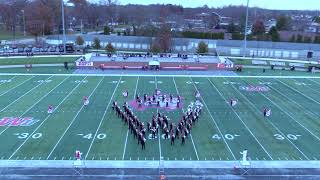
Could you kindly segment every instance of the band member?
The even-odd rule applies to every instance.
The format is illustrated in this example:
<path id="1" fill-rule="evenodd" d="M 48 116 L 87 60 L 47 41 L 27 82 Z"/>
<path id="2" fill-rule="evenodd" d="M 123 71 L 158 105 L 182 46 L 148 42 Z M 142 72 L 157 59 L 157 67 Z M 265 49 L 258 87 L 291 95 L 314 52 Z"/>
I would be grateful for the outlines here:
<path id="1" fill-rule="evenodd" d="M 142 137 L 141 143 L 142 149 L 145 149 L 146 138 L 142 136 L 141 139 Z"/>
<path id="2" fill-rule="evenodd" d="M 113 105 L 112 108 L 114 111 L 117 105 L 117 102 L 115 101 L 113 101 Z"/>
<path id="3" fill-rule="evenodd" d="M 271 114 L 271 109 L 267 108 L 264 108 L 263 113 L 264 117 L 269 117 Z"/>
<path id="4" fill-rule="evenodd" d="M 230 99 L 230 106 L 232 106 L 232 107 L 236 105 L 237 104 L 237 100 L 235 99 Z"/>
<path id="5" fill-rule="evenodd" d="M 78 150 L 76 150 L 75 155 L 76 160 L 81 160 L 81 157 L 82 153 Z"/>
<path id="6" fill-rule="evenodd" d="M 173 131 L 172 129 L 170 137 L 171 141 L 171 145 L 174 145 L 175 135 Z"/>
<path id="7" fill-rule="evenodd" d="M 152 137 L 152 139 L 155 139 L 156 137 L 156 127 L 153 126 L 151 129 Z"/>
<path id="8" fill-rule="evenodd" d="M 197 99 L 201 97 L 200 93 L 197 91 L 195 92 L 195 96 Z"/>
<path id="9" fill-rule="evenodd" d="M 166 126 L 164 129 L 165 133 L 165 137 L 163 138 L 168 139 L 169 137 L 169 130 Z"/>
<path id="10" fill-rule="evenodd" d="M 126 91 L 122 93 L 124 97 L 128 97 L 128 91 L 126 89 Z"/>
<path id="11" fill-rule="evenodd" d="M 175 135 L 179 140 L 179 130 L 180 132 L 178 125 L 175 129 Z"/>
<path id="12" fill-rule="evenodd" d="M 87 106 L 89 104 L 89 100 L 87 96 L 86 95 L 83 99 L 84 106 Z"/>
<path id="13" fill-rule="evenodd" d="M 48 110 L 48 114 L 52 114 L 53 110 L 53 106 L 51 105 L 49 105 Z"/>
<path id="14" fill-rule="evenodd" d="M 148 101 L 147 100 L 147 94 L 144 94 L 144 102 Z"/>
<path id="15" fill-rule="evenodd" d="M 183 131 L 181 138 L 181 144 L 184 145 L 185 144 L 185 140 L 186 136 L 184 132 Z"/>
<path id="16" fill-rule="evenodd" d="M 161 93 L 162 92 L 158 89 L 157 90 L 156 88 L 155 93 L 158 97 Z"/>

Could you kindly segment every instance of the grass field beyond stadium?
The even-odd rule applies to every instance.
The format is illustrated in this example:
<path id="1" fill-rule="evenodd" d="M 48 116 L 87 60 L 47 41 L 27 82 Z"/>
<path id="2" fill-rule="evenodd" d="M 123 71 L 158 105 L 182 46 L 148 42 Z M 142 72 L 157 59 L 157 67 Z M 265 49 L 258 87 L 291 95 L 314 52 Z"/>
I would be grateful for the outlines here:
<path id="1" fill-rule="evenodd" d="M 0 75 L 0 137 L 2 141 L 0 148 L 0 159 L 37 160 L 65 160 L 74 159 L 74 154 L 77 149 L 83 152 L 83 158 L 90 160 L 157 160 L 162 156 L 167 160 L 239 160 L 241 156 L 240 151 L 248 149 L 251 160 L 320 160 L 320 123 L 319 119 L 320 105 L 320 79 L 268 78 L 254 78 L 232 77 L 225 78 L 183 77 L 136 77 L 106 76 L 102 77 L 70 76 L 28 76 Z M 185 145 L 181 145 L 180 140 L 176 140 L 175 145 L 171 146 L 170 141 L 162 138 L 153 140 L 147 138 L 146 149 L 142 150 L 128 129 L 111 109 L 113 99 L 121 105 L 126 101 L 134 99 L 135 92 L 141 96 L 145 93 L 151 95 L 157 87 L 162 93 L 175 95 L 180 94 L 183 98 L 184 110 L 190 102 L 195 102 L 194 92 L 198 90 L 201 95 L 201 100 L 204 105 L 202 114 L 199 120 L 192 129 L 192 135 L 187 138 Z M 157 109 L 147 109 L 143 111 L 133 111 L 144 122 L 151 121 L 152 115 Z M 181 119 L 182 113 L 181 109 L 166 111 L 158 109 L 176 123 Z M 272 116 L 265 118 L 261 115 L 264 107 L 272 108 Z M 230 107 L 227 101 L 231 98 L 236 98 L 238 103 L 234 108 Z M 89 106 L 83 106 L 83 96 L 90 96 L 90 102 Z M 52 115 L 47 114 L 47 109 L 50 104 L 56 109 Z M 129 90 L 129 97 L 125 98 L 121 93 Z M 27 123 L 19 123 L 19 119 L 27 119 Z"/>

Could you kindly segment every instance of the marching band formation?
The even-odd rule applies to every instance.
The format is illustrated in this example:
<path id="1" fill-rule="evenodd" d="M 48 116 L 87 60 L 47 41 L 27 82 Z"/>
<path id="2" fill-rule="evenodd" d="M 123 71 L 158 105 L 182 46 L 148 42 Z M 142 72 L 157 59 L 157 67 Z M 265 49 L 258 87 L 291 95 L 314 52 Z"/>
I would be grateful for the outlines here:
<path id="1" fill-rule="evenodd" d="M 174 145 L 176 139 L 181 139 L 181 145 L 185 144 L 186 139 L 190 134 L 193 126 L 195 126 L 201 114 L 203 105 L 200 100 L 201 96 L 197 90 L 195 94 L 196 101 L 189 104 L 186 110 L 177 124 L 173 123 L 165 114 L 161 114 L 158 110 L 157 114 L 153 114 L 151 121 L 147 122 L 146 126 L 134 113 L 132 109 L 131 109 L 126 101 L 121 108 L 115 100 L 113 103 L 112 109 L 116 112 L 117 117 L 121 119 L 128 128 L 131 134 L 137 139 L 137 143 L 140 144 L 142 149 L 145 149 L 145 146 L 147 139 L 155 139 L 163 137 L 165 139 L 170 139 L 171 141 L 170 145 Z M 162 95 L 160 90 L 156 89 L 154 94 L 151 96 L 144 94 L 143 99 L 137 94 L 135 100 L 139 107 L 143 106 L 149 106 L 164 107 L 175 106 L 176 108 L 180 108 L 181 98 L 180 96 L 174 97 L 170 94 L 167 98 L 167 96 L 163 94 Z M 262 112 L 264 117 L 268 117 L 271 116 L 271 109 L 265 107 Z M 229 100 L 229 105 L 232 107 L 237 106 L 238 100 L 233 98 Z M 83 98 L 83 106 L 89 106 L 89 97 L 85 96 Z M 49 104 L 48 110 L 48 114 L 52 114 L 54 110 L 53 106 Z M 124 97 L 128 97 L 128 90 L 122 93 Z M 80 158 L 80 153 L 78 152 L 77 157 Z"/>

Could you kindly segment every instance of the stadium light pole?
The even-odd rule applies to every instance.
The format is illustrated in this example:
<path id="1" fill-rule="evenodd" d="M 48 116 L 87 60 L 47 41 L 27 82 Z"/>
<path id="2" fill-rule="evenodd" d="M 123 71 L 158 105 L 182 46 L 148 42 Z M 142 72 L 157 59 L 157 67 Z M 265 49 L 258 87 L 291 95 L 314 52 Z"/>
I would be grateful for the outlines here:
<path id="1" fill-rule="evenodd" d="M 64 4 L 63 0 L 61 0 L 61 6 L 62 20 L 63 35 L 63 43 L 64 55 L 66 52 L 66 41 L 65 26 L 65 21 L 64 8 Z"/>
<path id="2" fill-rule="evenodd" d="M 249 0 L 247 0 L 246 15 L 245 25 L 245 29 L 244 33 L 245 31 L 244 40 L 244 47 L 243 52 L 244 50 L 243 54 L 243 57 L 246 57 L 247 43 L 247 31 L 248 21 L 249 7 Z"/>

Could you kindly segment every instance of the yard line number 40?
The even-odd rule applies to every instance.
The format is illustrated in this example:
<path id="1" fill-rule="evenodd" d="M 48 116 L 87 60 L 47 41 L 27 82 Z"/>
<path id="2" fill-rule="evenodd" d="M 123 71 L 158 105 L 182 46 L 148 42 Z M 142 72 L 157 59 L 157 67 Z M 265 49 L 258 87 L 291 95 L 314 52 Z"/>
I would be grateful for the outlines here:
<path id="1" fill-rule="evenodd" d="M 80 136 L 85 139 L 91 139 L 95 136 L 94 135 L 93 133 L 88 133 L 90 134 L 78 134 L 76 135 Z M 101 134 L 97 134 L 96 137 L 97 139 L 101 139 L 101 140 L 106 138 L 106 134 L 104 133 L 99 133 Z"/>

